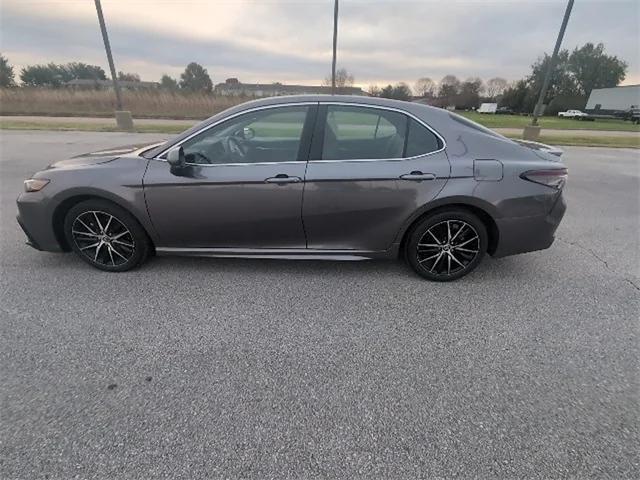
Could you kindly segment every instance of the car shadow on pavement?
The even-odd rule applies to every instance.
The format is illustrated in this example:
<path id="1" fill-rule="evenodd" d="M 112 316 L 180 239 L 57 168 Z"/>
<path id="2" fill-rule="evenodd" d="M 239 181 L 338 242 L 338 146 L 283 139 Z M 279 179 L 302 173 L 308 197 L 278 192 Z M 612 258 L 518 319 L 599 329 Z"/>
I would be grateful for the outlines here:
<path id="1" fill-rule="evenodd" d="M 265 259 L 194 257 L 164 256 L 153 257 L 146 263 L 133 271 L 118 273 L 102 272 L 94 269 L 71 253 L 57 254 L 37 252 L 35 258 L 30 250 L 30 255 L 23 260 L 27 261 L 32 260 L 37 263 L 41 271 L 48 271 L 57 275 L 92 274 L 103 276 L 125 277 L 132 276 L 140 277 L 164 275 L 203 274 L 209 272 L 230 275 L 292 275 L 316 277 L 356 278 L 360 280 L 367 278 L 411 279 L 428 283 L 412 272 L 402 259 L 350 261 Z M 497 259 L 486 257 L 476 270 L 469 275 L 452 283 L 473 283 L 479 281 L 502 282 L 515 280 L 525 281 L 537 267 L 535 253 Z"/>

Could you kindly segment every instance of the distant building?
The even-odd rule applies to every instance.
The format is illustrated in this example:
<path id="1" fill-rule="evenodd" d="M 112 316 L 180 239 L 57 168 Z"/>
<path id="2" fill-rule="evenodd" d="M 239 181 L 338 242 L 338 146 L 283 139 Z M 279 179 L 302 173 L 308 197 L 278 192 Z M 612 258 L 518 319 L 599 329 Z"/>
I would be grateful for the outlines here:
<path id="1" fill-rule="evenodd" d="M 323 86 L 287 85 L 279 83 L 265 84 L 256 84 L 242 83 L 236 78 L 229 78 L 224 83 L 220 83 L 215 86 L 214 93 L 221 96 L 238 96 L 261 97 L 288 95 L 321 94 L 331 94 L 331 87 Z M 337 89 L 339 94 L 358 95 L 367 95 L 364 91 L 357 87 L 344 87 Z"/>
<path id="2" fill-rule="evenodd" d="M 75 79 L 64 83 L 64 87 L 83 90 L 96 89 L 103 89 L 105 90 L 114 88 L 112 80 L 77 79 Z M 122 89 L 145 90 L 151 90 L 159 88 L 160 84 L 158 82 L 140 81 L 130 81 L 118 80 L 118 84 Z"/>
<path id="3" fill-rule="evenodd" d="M 640 104 L 640 84 L 636 85 L 632 85 L 598 89 L 593 89 L 589 97 L 585 110 L 590 113 L 601 113 L 605 114 L 618 112 L 627 110 L 633 106 L 637 108 Z"/>

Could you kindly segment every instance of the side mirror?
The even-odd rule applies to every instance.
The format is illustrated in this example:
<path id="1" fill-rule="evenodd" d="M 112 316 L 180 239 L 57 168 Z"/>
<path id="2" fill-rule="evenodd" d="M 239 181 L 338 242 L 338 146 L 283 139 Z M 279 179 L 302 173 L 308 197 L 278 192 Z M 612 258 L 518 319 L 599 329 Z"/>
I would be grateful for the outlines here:
<path id="1" fill-rule="evenodd" d="M 184 151 L 182 147 L 178 147 L 169 151 L 167 155 L 167 161 L 172 169 L 179 169 L 185 167 L 185 156 Z"/>

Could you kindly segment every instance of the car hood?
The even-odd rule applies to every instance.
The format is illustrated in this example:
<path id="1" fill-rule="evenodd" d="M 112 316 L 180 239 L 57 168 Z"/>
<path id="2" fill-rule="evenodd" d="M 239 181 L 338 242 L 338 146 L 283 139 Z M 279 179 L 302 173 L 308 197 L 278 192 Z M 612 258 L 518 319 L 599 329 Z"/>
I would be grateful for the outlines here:
<path id="1" fill-rule="evenodd" d="M 82 154 L 68 159 L 55 162 L 51 164 L 48 168 L 69 168 L 92 165 L 109 162 L 123 156 L 137 156 L 146 150 L 159 145 L 165 142 L 153 142 L 149 143 L 130 145 L 106 149 L 94 152 Z"/>

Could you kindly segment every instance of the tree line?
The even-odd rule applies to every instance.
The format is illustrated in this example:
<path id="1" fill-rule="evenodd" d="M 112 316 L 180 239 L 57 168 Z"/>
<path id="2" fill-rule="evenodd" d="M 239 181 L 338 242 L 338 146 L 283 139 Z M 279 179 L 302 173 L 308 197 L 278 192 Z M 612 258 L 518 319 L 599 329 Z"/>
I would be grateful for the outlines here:
<path id="1" fill-rule="evenodd" d="M 492 78 L 485 83 L 480 78 L 474 77 L 461 81 L 454 75 L 447 75 L 438 83 L 427 77 L 418 80 L 412 90 L 405 82 L 381 88 L 375 85 L 369 86 L 369 95 L 402 100 L 408 100 L 413 96 L 425 99 L 429 104 L 442 107 L 453 106 L 458 109 L 475 109 L 483 102 L 495 102 L 518 113 L 531 113 L 537 100 L 551 57 L 546 54 L 531 66 L 531 73 L 523 79 L 510 83 L 506 79 L 499 77 Z M 571 52 L 565 49 L 560 51 L 552 72 L 550 85 L 544 100 L 549 114 L 555 114 L 560 110 L 584 108 L 591 92 L 595 88 L 616 87 L 625 77 L 628 66 L 626 62 L 615 56 L 606 54 L 604 44 L 587 43 Z"/>
<path id="2" fill-rule="evenodd" d="M 566 49 L 560 51 L 555 65 L 552 70 L 551 79 L 544 102 L 547 106 L 546 113 L 553 114 L 565 109 L 583 109 L 592 90 L 596 88 L 603 88 L 614 87 L 624 80 L 628 66 L 626 62 L 613 55 L 606 54 L 604 44 L 588 43 L 570 52 Z M 526 77 L 513 83 L 503 94 L 501 98 L 501 104 L 510 108 L 516 112 L 532 112 L 538 97 L 551 57 L 545 53 L 543 57 L 537 60 L 531 67 L 531 73 Z"/>
<path id="3" fill-rule="evenodd" d="M 23 86 L 57 88 L 72 80 L 90 80 L 97 81 L 107 80 L 106 72 L 100 66 L 87 64 L 80 62 L 72 62 L 65 64 L 56 64 L 51 62 L 47 64 L 31 65 L 22 68 L 19 75 L 20 80 Z M 173 78 L 165 74 L 160 80 L 160 87 L 167 90 L 174 91 L 180 90 L 194 92 L 212 92 L 213 84 L 206 68 L 195 62 L 190 62 L 186 67 L 179 80 Z M 8 59 L 0 54 L 0 87 L 16 87 L 16 82 L 14 68 L 9 63 Z M 117 76 L 118 80 L 130 82 L 141 82 L 140 76 L 136 73 L 129 73 L 120 71 Z"/>
<path id="4" fill-rule="evenodd" d="M 472 77 L 462 81 L 454 75 L 446 75 L 438 82 L 426 77 L 418 79 L 412 88 L 404 82 L 382 87 L 371 85 L 368 90 L 368 95 L 401 100 L 409 100 L 418 97 L 433 105 L 443 107 L 453 106 L 458 109 L 476 109 L 482 101 L 494 102 L 520 113 L 532 113 L 551 57 L 546 53 L 532 65 L 530 74 L 512 83 L 501 77 L 490 78 L 486 83 L 478 77 Z M 552 72 L 550 86 L 546 95 L 547 113 L 554 114 L 558 111 L 573 108 L 583 109 L 592 89 L 617 86 L 625 77 L 628 66 L 626 62 L 613 55 L 608 55 L 603 44 L 586 43 L 570 52 L 566 49 L 560 51 Z M 78 62 L 73 62 L 62 65 L 52 63 L 28 66 L 22 69 L 19 76 L 23 85 L 36 87 L 40 86 L 56 88 L 73 79 L 107 80 L 106 73 L 101 67 Z M 178 80 L 164 74 L 160 80 L 160 88 L 171 91 L 212 92 L 213 84 L 206 68 L 195 62 L 190 62 Z M 0 87 L 16 86 L 13 68 L 5 57 L 0 54 Z M 345 93 L 344 88 L 353 86 L 355 78 L 345 67 L 336 70 L 336 85 L 338 93 Z M 138 74 L 119 72 L 118 76 L 120 80 L 139 82 L 140 78 Z M 326 86 L 333 84 L 329 75 L 323 82 Z"/>

